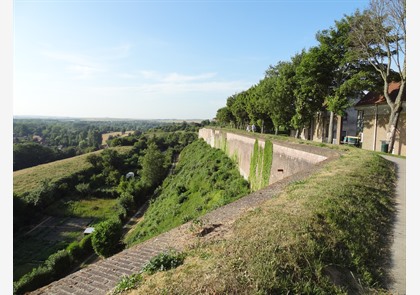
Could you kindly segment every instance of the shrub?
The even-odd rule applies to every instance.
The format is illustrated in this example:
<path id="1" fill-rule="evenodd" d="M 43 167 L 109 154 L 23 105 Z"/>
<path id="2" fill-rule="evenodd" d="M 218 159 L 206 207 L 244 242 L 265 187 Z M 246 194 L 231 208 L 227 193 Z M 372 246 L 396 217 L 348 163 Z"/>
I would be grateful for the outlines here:
<path id="1" fill-rule="evenodd" d="M 112 219 L 100 223 L 96 226 L 92 236 L 92 246 L 95 251 L 99 256 L 108 257 L 115 253 L 118 248 L 122 234 L 122 225 L 120 220 L 116 219 Z"/>
<path id="2" fill-rule="evenodd" d="M 158 271 L 165 271 L 170 269 L 175 268 L 182 264 L 185 258 L 185 254 L 171 250 L 165 253 L 161 253 L 152 258 L 149 262 L 143 269 L 143 271 L 147 273 L 152 274 Z"/>
<path id="3" fill-rule="evenodd" d="M 13 283 L 13 294 L 23 294 L 26 292 L 34 290 L 43 286 L 51 282 L 52 278 L 52 271 L 49 267 L 41 266 L 37 268 L 34 268 L 31 272 L 26 274 L 17 281 Z"/>
<path id="4" fill-rule="evenodd" d="M 116 294 L 120 294 L 124 292 L 135 288 L 139 286 L 143 278 L 141 274 L 135 274 L 128 276 L 124 275 L 117 284 L 112 293 L 112 295 Z"/>
<path id="5" fill-rule="evenodd" d="M 45 261 L 45 265 L 49 268 L 53 270 L 53 273 L 55 278 L 59 278 L 63 275 L 67 273 L 69 269 L 69 267 L 72 263 L 72 258 L 69 252 L 65 250 L 61 250 L 49 256 L 49 258 Z"/>
<path id="6" fill-rule="evenodd" d="M 69 245 L 66 249 L 70 254 L 73 259 L 76 260 L 80 261 L 84 256 L 84 252 L 78 241 L 75 241 L 70 244 Z"/>
<path id="7" fill-rule="evenodd" d="M 92 234 L 89 234 L 82 239 L 79 244 L 81 248 L 83 251 L 84 255 L 87 255 L 93 252 L 94 250 L 92 244 Z"/>
<path id="8" fill-rule="evenodd" d="M 134 198 L 131 194 L 127 193 L 123 192 L 118 199 L 118 204 L 122 207 L 128 212 L 130 212 L 134 210 L 136 204 L 135 203 Z"/>
<path id="9" fill-rule="evenodd" d="M 13 284 L 13 294 L 23 294 L 26 292 L 34 290 L 43 286 L 55 280 L 60 278 L 69 272 L 70 268 L 72 265 L 72 258 L 69 252 L 65 250 L 61 250 L 51 255 L 50 255 L 43 265 L 33 269 L 30 273 L 26 274 Z"/>

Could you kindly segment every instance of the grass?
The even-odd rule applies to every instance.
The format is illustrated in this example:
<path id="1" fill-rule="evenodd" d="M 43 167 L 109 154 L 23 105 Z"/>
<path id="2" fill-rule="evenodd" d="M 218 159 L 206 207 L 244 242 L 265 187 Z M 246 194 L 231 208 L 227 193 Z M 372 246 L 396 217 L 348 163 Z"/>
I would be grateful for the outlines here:
<path id="1" fill-rule="evenodd" d="M 364 294 L 388 294 L 383 288 L 388 277 L 383 263 L 389 256 L 389 237 L 394 211 L 393 199 L 395 175 L 394 166 L 377 154 L 357 149 L 350 149 L 338 159 L 325 165 L 321 171 L 305 180 L 291 184 L 278 196 L 265 203 L 258 208 L 245 214 L 233 224 L 233 234 L 229 239 L 199 243 L 187 252 L 184 263 L 176 269 L 144 277 L 142 284 L 129 294 Z"/>
<path id="2" fill-rule="evenodd" d="M 193 219 L 203 215 L 208 212 L 233 201 L 249 193 L 249 185 L 241 176 L 233 161 L 220 150 L 212 148 L 202 140 L 198 140 L 185 148 L 181 154 L 176 168 L 174 174 L 166 179 L 163 184 L 159 196 L 152 201 L 142 220 L 125 238 L 125 242 L 129 247 L 166 231 Z"/>
<path id="3" fill-rule="evenodd" d="M 45 214 L 54 216 L 69 217 L 90 218 L 94 218 L 98 222 L 106 220 L 113 217 L 117 216 L 114 209 L 117 204 L 118 200 L 117 199 L 97 198 L 90 198 L 88 199 L 75 200 L 71 199 L 66 199 L 55 202 L 50 206 L 46 209 Z"/>
<path id="4" fill-rule="evenodd" d="M 91 167 L 91 165 L 86 160 L 90 153 L 81 155 L 45 164 L 20 170 L 13 172 L 13 192 L 19 195 L 23 193 L 31 191 L 39 187 L 42 180 L 47 180 L 51 182 L 54 182 Z M 127 152 L 133 147 L 115 147 L 116 150 L 121 153 Z M 103 151 L 101 150 L 92 153 L 100 153 Z"/>

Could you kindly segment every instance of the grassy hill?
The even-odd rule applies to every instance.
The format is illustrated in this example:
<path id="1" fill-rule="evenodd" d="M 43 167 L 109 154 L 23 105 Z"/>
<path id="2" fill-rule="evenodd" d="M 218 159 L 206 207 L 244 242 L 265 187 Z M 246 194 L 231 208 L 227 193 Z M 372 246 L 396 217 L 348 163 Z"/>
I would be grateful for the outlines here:
<path id="1" fill-rule="evenodd" d="M 102 150 L 91 153 L 89 153 L 61 160 L 45 164 L 16 171 L 13 174 L 13 191 L 18 195 L 36 189 L 40 185 L 43 180 L 54 182 L 67 177 L 75 173 L 82 171 L 92 166 L 85 159 L 91 154 L 98 154 L 102 152 Z M 115 147 L 114 149 L 121 153 L 127 153 L 132 147 Z"/>
<path id="2" fill-rule="evenodd" d="M 241 176 L 234 162 L 220 150 L 212 148 L 202 140 L 198 140 L 186 147 L 180 155 L 179 161 L 176 167 L 174 174 L 167 178 L 164 182 L 158 196 L 150 205 L 144 216 L 143 220 L 125 239 L 125 243 L 129 246 L 140 242 L 173 228 L 219 207 L 229 203 L 249 193 L 249 184 Z"/>

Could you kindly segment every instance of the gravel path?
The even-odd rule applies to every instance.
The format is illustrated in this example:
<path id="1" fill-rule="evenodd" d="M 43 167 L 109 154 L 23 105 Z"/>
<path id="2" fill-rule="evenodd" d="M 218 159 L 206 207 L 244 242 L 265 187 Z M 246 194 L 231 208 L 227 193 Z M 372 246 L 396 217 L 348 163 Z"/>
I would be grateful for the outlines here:
<path id="1" fill-rule="evenodd" d="M 388 160 L 394 162 L 397 167 L 398 179 L 396 189 L 396 217 L 393 230 L 393 242 L 391 250 L 392 251 L 390 275 L 392 280 L 389 288 L 392 294 L 397 294 L 399 295 L 406 294 L 406 159 L 389 156 L 382 156 Z"/>

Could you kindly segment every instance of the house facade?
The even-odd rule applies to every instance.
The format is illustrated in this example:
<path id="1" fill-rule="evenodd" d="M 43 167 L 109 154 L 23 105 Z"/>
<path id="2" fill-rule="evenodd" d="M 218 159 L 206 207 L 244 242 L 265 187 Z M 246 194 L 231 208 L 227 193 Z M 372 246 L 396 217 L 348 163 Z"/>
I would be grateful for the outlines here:
<path id="1" fill-rule="evenodd" d="M 390 108 L 388 105 L 384 96 L 375 92 L 369 92 L 354 106 L 358 113 L 358 127 L 363 149 L 378 151 L 382 151 L 383 144 L 387 144 L 386 140 L 387 136 L 387 126 L 389 122 Z M 402 98 L 403 101 L 402 108 L 397 125 L 396 136 L 394 147 L 392 154 L 401 155 L 406 156 L 406 102 L 405 91 Z M 392 100 L 395 100 L 398 93 L 400 84 L 394 82 L 389 84 L 388 91 Z"/>
<path id="2" fill-rule="evenodd" d="M 357 136 L 357 116 L 358 112 L 352 107 L 348 108 L 343 116 L 335 116 L 333 122 L 333 144 L 338 144 L 343 141 L 345 136 Z M 328 136 L 330 120 L 330 112 L 325 110 L 325 111 L 318 112 L 311 122 L 311 126 L 309 130 L 309 138 L 314 141 L 318 142 L 322 142 L 326 143 L 328 140 Z"/>

